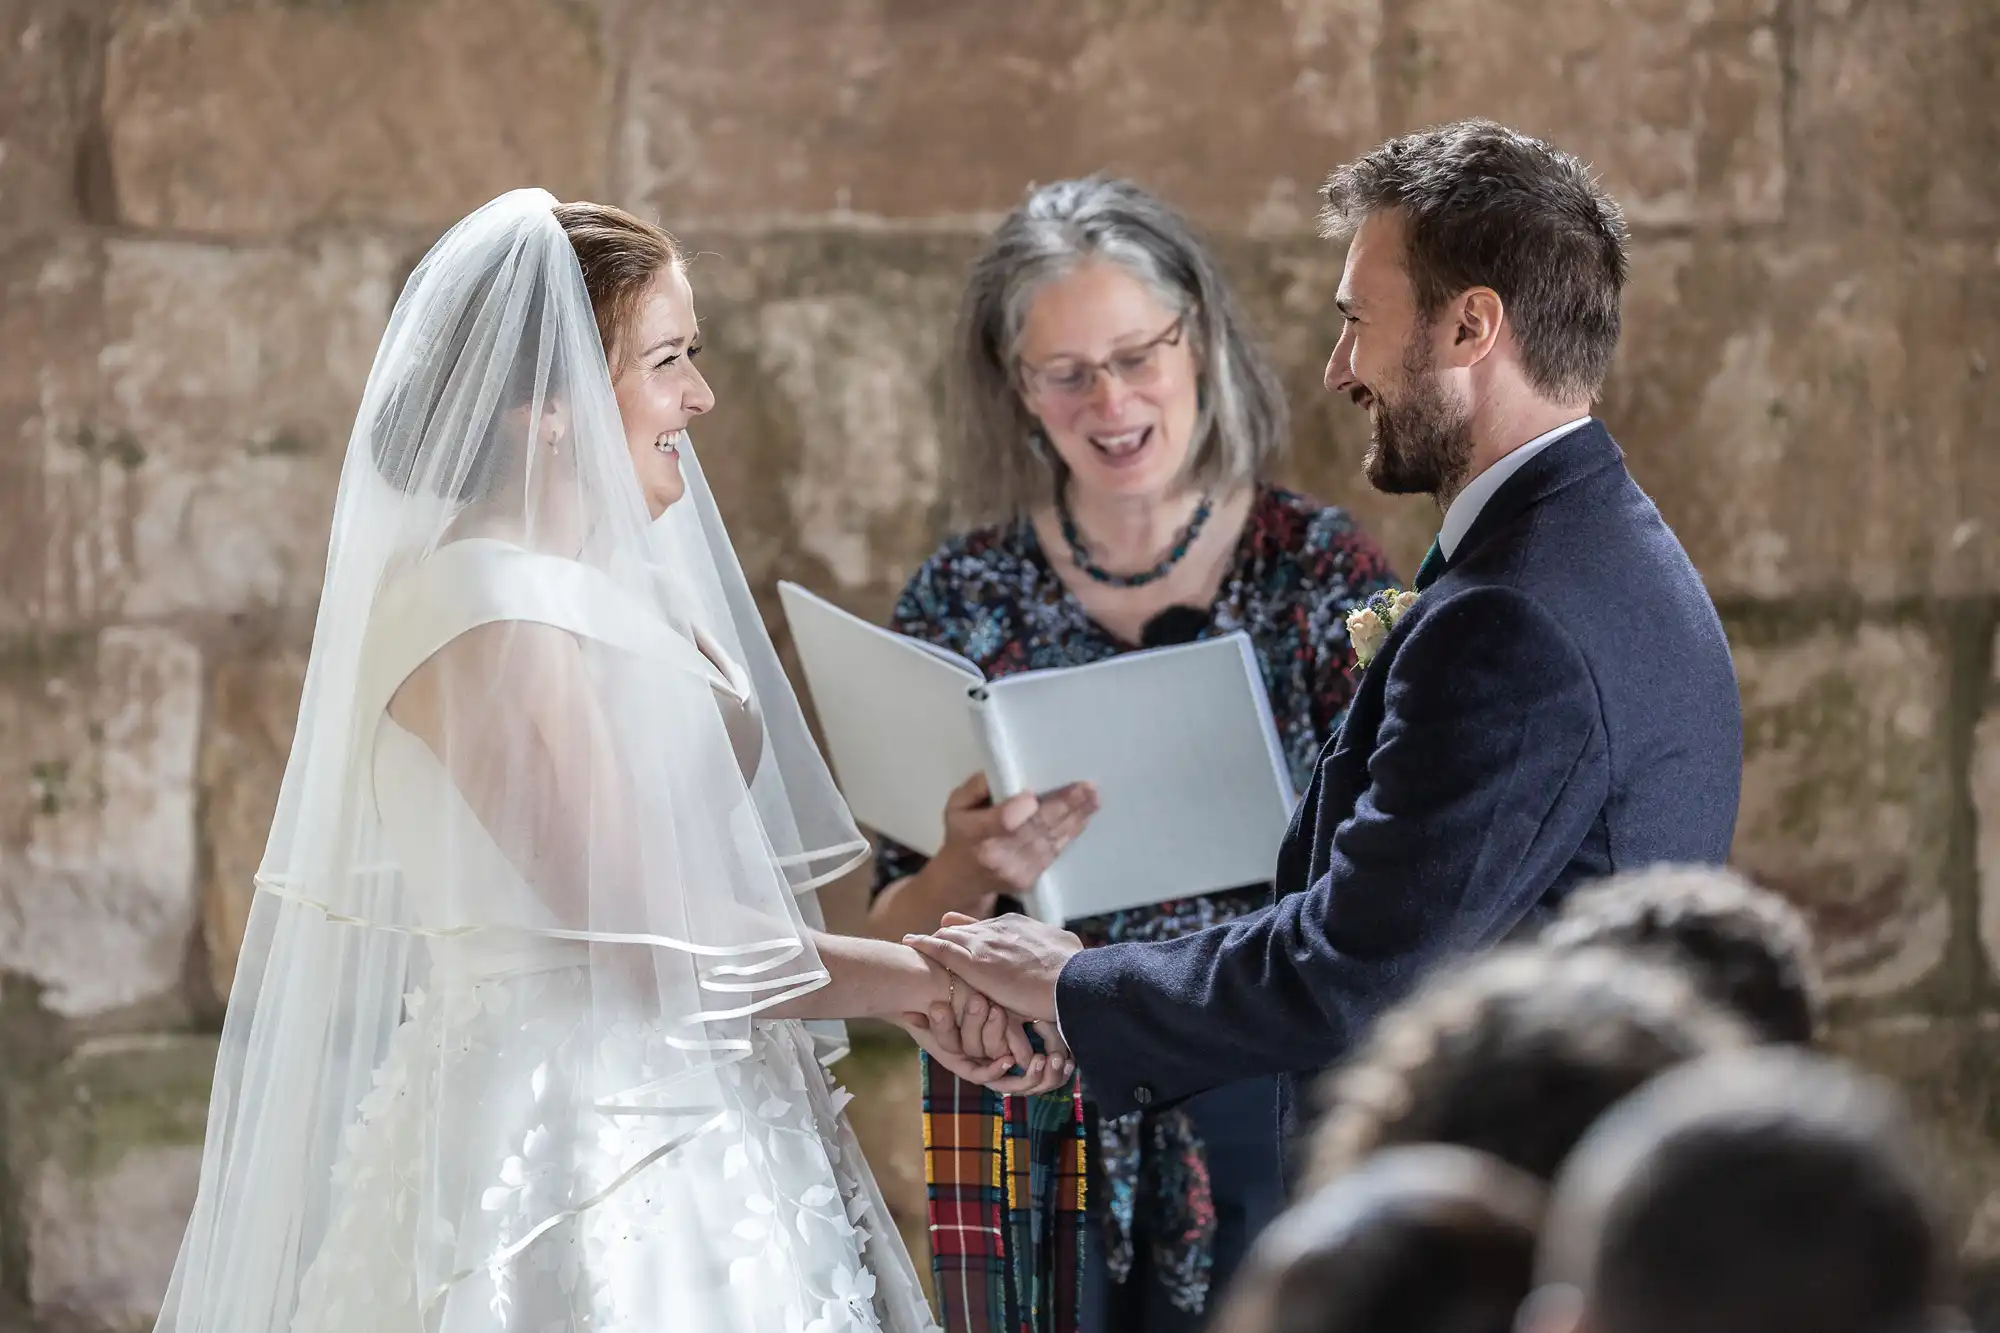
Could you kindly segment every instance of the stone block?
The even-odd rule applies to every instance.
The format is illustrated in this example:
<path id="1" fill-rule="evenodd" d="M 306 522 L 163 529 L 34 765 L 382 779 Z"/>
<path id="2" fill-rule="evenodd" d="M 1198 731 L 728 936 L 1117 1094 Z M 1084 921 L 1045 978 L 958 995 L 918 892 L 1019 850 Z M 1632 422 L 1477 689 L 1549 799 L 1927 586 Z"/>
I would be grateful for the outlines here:
<path id="1" fill-rule="evenodd" d="M 1745 742 L 1743 793 L 1732 859 L 1741 869 L 1798 904 L 1811 921 L 1834 994 L 1875 998 L 1903 991 L 1931 976 L 1943 961 L 1956 923 L 1943 875 L 1952 800 L 1948 767 L 1946 664 L 1933 638 L 1919 625 L 1896 623 L 1825 624 L 1805 631 L 1767 623 L 1758 610 L 1744 609 L 1727 618 L 1744 704 Z"/>
<path id="2" fill-rule="evenodd" d="M 228 996 L 255 888 L 254 879 L 267 840 L 294 731 L 308 656 L 304 635 L 260 635 L 215 662 L 208 682 L 199 764 L 201 927 L 210 1000 L 218 1003 Z"/>
<path id="3" fill-rule="evenodd" d="M 920 323 L 857 294 L 775 300 L 760 309 L 755 336 L 761 371 L 799 415 L 803 437 L 799 467 L 785 476 L 781 485 L 799 545 L 825 563 L 840 587 L 864 586 L 882 577 L 880 524 L 925 511 L 938 497 L 940 452 L 937 419 L 925 391 L 940 369 Z"/>
<path id="4" fill-rule="evenodd" d="M 104 112 L 121 218 L 137 226 L 233 236 L 262 236 L 320 223 L 373 223 L 434 233 L 507 189 L 540 184 L 565 199 L 601 195 L 608 138 L 608 90 L 591 7 L 554 0 L 420 0 L 398 4 L 248 5 L 221 3 L 121 7 L 106 59 Z"/>
<path id="5" fill-rule="evenodd" d="M 1779 31 L 1780 0 L 1721 0 L 1699 5 L 1663 0 L 1607 4 L 1597 0 L 1418 0 L 1398 8 L 1385 36 L 1382 64 L 1390 133 L 1480 115 L 1548 139 L 1592 162 L 1634 223 L 1761 222 L 1781 218 L 1784 206 L 1784 63 Z"/>
<path id="6" fill-rule="evenodd" d="M 106 6 L 96 0 L 16 0 L 0 11 L 0 231 L 58 225 L 108 212 L 108 173 L 101 122 L 97 116 L 97 94 L 101 84 Z"/>
<path id="7" fill-rule="evenodd" d="M 213 1038 L 162 1036 L 109 1040 L 85 1047 L 60 1074 L 47 1109 L 45 1155 L 25 1198 L 30 1300 L 44 1322 L 77 1321 L 112 1330 L 150 1329 L 166 1290 L 197 1187 L 209 1088 L 216 1052 Z"/>
<path id="8" fill-rule="evenodd" d="M 789 577 L 839 593 L 894 590 L 933 546 L 942 472 L 941 375 L 968 247 L 963 242 L 936 238 L 890 240 L 822 235 L 688 239 L 700 256 L 691 272 L 697 309 L 706 327 L 704 367 L 717 398 L 716 410 L 693 429 L 695 444 L 752 586 L 766 591 L 777 577 Z"/>
<path id="9" fill-rule="evenodd" d="M 0 576 L 0 628 L 58 629 L 114 617 L 309 605 L 318 592 L 335 483 L 357 405 L 391 301 L 395 253 L 383 242 L 328 239 L 287 247 L 226 248 L 175 241 L 66 241 L 18 247 L 0 260 L 0 344 L 20 351 L 0 373 L 0 439 L 6 443 L 7 560 Z"/>
<path id="10" fill-rule="evenodd" d="M 1624 347 L 1600 411 L 1629 452 L 1631 469 L 1677 531 L 1717 598 L 1834 595 L 1872 600 L 1981 594 L 2000 587 L 2000 455 L 1990 435 L 2000 407 L 2000 256 L 1991 244 L 1748 239 L 1658 242 L 1640 246 L 1626 306 Z"/>
<path id="11" fill-rule="evenodd" d="M 1980 0 L 1907 0 L 1894 6 L 1853 0 L 1807 0 L 1794 6 L 1797 87 L 1791 135 L 1793 181 L 1789 212 L 1795 223 L 1935 231 L 1990 228 L 2000 223 L 2000 96 L 1995 93 L 1995 69 L 2000 66 L 2000 8 Z"/>
<path id="12" fill-rule="evenodd" d="M 9 542 L 40 504 L 24 468 L 23 456 L 37 454 L 50 439 L 78 434 L 98 384 L 96 359 L 105 339 L 103 320 L 104 251 L 101 243 L 74 231 L 36 236 L 0 245 L 0 369 L 0 429 L 6 430 L 0 465 L 8 470 L 1 493 L 11 509 L 6 526 Z M 10 574 L 24 552 L 10 546 L 6 563 Z"/>
<path id="13" fill-rule="evenodd" d="M 201 708 L 200 658 L 195 646 L 165 628 L 120 627 L 94 635 L 12 640 L 0 655 L 0 924 L 0 970 L 20 971 L 44 984 L 46 1006 L 65 1017 L 82 1018 L 150 1000 L 178 990 L 196 920 L 194 807 L 197 731 Z"/>
<path id="14" fill-rule="evenodd" d="M 2000 1016 L 1985 1014 L 1954 1018 L 1910 1014 L 1832 1030 L 1827 1043 L 1834 1052 L 1898 1084 L 1918 1121 L 1935 1181 L 1969 1266 L 1990 1268 L 2000 1257 L 2000 1079 Z"/>
<path id="15" fill-rule="evenodd" d="M 1026 185 L 1104 170 L 1137 178 L 1221 231 L 1310 232 L 1326 172 L 1376 138 L 1375 53 L 1382 0 L 1244 0 L 1228 6 L 1032 0 L 1010 5 L 907 5 L 885 0 L 788 0 L 750 5 L 673 0 L 628 8 L 631 25 L 613 40 L 629 53 L 617 172 L 623 195 L 674 225 L 800 218 L 967 219 L 1001 213 L 1017 204 Z"/>
<path id="16" fill-rule="evenodd" d="M 1975 728 L 1971 761 L 1970 784 L 1976 819 L 1976 861 L 1980 898 L 1980 931 L 1989 967 L 2000 974 L 2000 678 L 1991 687 L 1988 707 Z M 1995 642 L 1995 668 L 2000 671 L 2000 642 Z"/>

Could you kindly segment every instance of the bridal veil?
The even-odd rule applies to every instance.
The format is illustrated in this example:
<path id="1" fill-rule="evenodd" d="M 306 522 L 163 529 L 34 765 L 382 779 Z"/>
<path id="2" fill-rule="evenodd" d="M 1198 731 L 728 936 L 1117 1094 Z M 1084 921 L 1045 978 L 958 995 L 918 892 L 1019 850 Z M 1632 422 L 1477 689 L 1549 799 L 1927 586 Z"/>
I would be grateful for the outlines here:
<path id="1" fill-rule="evenodd" d="M 334 1170 L 402 1025 L 447 968 L 518 970 L 558 964 L 581 978 L 582 1061 L 530 1076 L 564 1078 L 616 1148 L 616 1173 L 563 1181 L 485 1223 L 441 1182 L 417 1181 L 411 1230 L 424 1300 L 604 1201 L 701 1130 L 723 1068 L 749 1052 L 754 1015 L 825 981 L 809 930 L 820 922 L 814 892 L 866 852 L 787 684 L 691 450 L 680 452 L 687 494 L 654 522 L 638 487 L 583 277 L 546 192 L 505 194 L 453 227 L 414 270 L 389 320 L 346 451 L 303 699 L 222 1034 L 198 1198 L 158 1327 L 178 1333 L 283 1333 L 340 1198 Z M 383 750 L 386 709 L 405 686 L 421 749 Z M 403 799 L 414 776 L 427 804 L 389 812 L 421 831 L 415 848 L 385 832 L 384 802 Z M 727 724 L 728 706 L 750 697 L 763 721 L 748 743 Z M 494 1088 L 430 1088 L 437 1107 L 479 1105 Z M 838 1025 L 815 1026 L 829 1060 L 840 1050 Z M 454 1124 L 426 1128 L 448 1150 Z"/>

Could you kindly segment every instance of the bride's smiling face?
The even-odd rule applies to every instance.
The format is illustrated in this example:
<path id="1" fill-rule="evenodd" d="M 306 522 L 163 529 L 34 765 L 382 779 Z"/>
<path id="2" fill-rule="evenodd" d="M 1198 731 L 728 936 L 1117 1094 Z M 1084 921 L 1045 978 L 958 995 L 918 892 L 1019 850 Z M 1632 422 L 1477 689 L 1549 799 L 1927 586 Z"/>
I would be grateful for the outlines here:
<path id="1" fill-rule="evenodd" d="M 679 264 L 662 269 L 639 298 L 623 337 L 613 386 L 634 467 L 651 517 L 657 519 L 686 492 L 678 455 L 688 423 L 714 406 L 714 395 L 693 361 L 701 348 L 691 289 Z"/>

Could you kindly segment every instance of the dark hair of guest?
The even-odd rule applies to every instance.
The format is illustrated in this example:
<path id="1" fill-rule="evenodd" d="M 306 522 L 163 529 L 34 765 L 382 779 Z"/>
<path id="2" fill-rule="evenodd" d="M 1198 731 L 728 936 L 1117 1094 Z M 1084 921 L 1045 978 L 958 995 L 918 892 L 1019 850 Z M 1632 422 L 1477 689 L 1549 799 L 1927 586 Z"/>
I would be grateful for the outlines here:
<path id="1" fill-rule="evenodd" d="M 1905 1107 L 1890 1086 L 1839 1064 L 1793 1048 L 1765 1047 L 1715 1055 L 1670 1071 L 1622 1105 L 1589 1134 L 1561 1175 L 1551 1206 L 1541 1277 L 1577 1293 L 1591 1333 L 1910 1333 L 1944 1327 L 1943 1308 L 1950 1295 L 1951 1252 Z"/>
<path id="2" fill-rule="evenodd" d="M 1267 1229 L 1254 1247 L 1216 1320 L 1217 1333 L 1511 1333 L 1516 1311 L 1530 1290 L 1543 1193 L 1540 1183 L 1484 1155 L 1440 1144 L 1388 1149 L 1330 1186 L 1300 1201 Z"/>

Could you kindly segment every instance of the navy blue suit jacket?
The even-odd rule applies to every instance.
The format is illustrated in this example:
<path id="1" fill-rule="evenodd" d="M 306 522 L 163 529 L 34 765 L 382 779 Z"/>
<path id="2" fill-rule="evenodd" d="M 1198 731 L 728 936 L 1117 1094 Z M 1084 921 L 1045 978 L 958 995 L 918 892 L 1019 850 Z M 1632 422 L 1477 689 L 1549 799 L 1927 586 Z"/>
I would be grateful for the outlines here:
<path id="1" fill-rule="evenodd" d="M 1557 902 L 1577 882 L 1662 861 L 1722 864 L 1731 845 L 1741 778 L 1741 710 L 1723 627 L 1697 573 L 1602 425 L 1592 421 L 1530 459 L 1489 498 L 1446 570 L 1395 626 L 1362 676 L 1343 726 L 1324 751 L 1277 858 L 1275 905 L 1253 916 L 1173 941 L 1089 948 L 1065 965 L 1057 992 L 1062 1029 L 1105 1116 L 1166 1104 L 1232 1079 L 1282 1073 L 1288 1112 L 1293 1080 L 1340 1060 L 1374 1019 L 1442 959 L 1496 942 Z"/>

